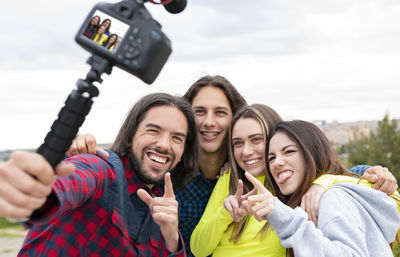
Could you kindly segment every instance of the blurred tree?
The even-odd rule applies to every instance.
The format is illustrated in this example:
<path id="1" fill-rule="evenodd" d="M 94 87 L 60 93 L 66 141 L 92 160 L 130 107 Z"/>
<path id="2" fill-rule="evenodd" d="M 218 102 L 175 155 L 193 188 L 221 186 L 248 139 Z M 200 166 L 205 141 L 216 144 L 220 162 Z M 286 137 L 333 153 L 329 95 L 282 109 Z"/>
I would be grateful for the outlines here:
<path id="1" fill-rule="evenodd" d="M 347 144 L 348 160 L 351 165 L 363 164 L 376 165 L 380 165 L 386 167 L 391 171 L 398 181 L 400 181 L 400 131 L 397 120 L 394 119 L 390 120 L 387 113 L 382 120 L 378 122 L 377 131 L 371 132 L 369 136 L 359 136 L 355 132 L 355 139 Z"/>

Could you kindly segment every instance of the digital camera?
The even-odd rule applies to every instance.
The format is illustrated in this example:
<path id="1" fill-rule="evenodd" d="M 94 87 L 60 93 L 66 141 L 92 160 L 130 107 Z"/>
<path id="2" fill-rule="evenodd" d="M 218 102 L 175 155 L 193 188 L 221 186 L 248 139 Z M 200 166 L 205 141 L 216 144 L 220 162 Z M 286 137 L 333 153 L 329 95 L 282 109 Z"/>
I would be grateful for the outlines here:
<path id="1" fill-rule="evenodd" d="M 167 36 L 161 31 L 161 26 L 151 15 L 145 7 L 143 3 L 139 3 L 134 0 L 125 0 L 114 4 L 106 3 L 98 3 L 92 9 L 75 37 L 76 42 L 88 51 L 107 59 L 110 63 L 138 77 L 146 83 L 151 84 L 157 77 L 172 51 L 171 42 Z"/>

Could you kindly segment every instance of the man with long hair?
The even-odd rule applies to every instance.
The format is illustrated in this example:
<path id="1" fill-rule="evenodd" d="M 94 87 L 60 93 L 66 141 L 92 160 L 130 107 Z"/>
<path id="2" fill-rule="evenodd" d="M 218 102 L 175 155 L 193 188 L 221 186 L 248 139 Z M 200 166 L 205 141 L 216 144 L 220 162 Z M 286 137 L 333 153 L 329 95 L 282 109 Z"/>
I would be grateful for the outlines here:
<path id="1" fill-rule="evenodd" d="M 192 106 L 196 121 L 197 128 L 196 132 L 199 140 L 199 147 L 198 155 L 199 169 L 197 175 L 188 183 L 184 187 L 177 190 L 176 195 L 179 205 L 179 228 L 185 241 L 185 244 L 188 251 L 188 256 L 194 256 L 190 250 L 190 237 L 194 229 L 202 216 L 215 185 L 219 174 L 225 163 L 228 163 L 228 134 L 229 128 L 232 118 L 240 107 L 246 105 L 245 99 L 229 81 L 225 77 L 218 75 L 213 76 L 203 76 L 190 86 L 183 97 L 188 100 Z"/>
<path id="2" fill-rule="evenodd" d="M 190 250 L 190 237 L 195 227 L 199 221 L 206 207 L 208 201 L 216 183 L 219 174 L 224 165 L 228 160 L 227 133 L 233 116 L 240 107 L 246 105 L 245 99 L 229 81 L 225 77 L 218 75 L 213 76 L 203 76 L 191 85 L 183 97 L 191 104 L 196 120 L 196 129 L 192 131 L 197 134 L 199 145 L 192 145 L 192 150 L 196 151 L 199 165 L 197 173 L 180 174 L 188 178 L 187 183 L 178 183 L 174 180 L 174 186 L 176 189 L 176 198 L 179 204 L 179 229 L 184 240 L 188 256 L 193 256 Z M 81 153 L 94 153 L 102 150 L 98 148 L 95 139 L 91 134 L 79 135 L 67 153 L 68 156 Z"/>
<path id="3" fill-rule="evenodd" d="M 197 168 L 197 144 L 195 119 L 190 105 L 183 98 L 161 93 L 156 93 L 144 97 L 133 106 L 126 118 L 106 158 L 101 152 L 96 155 L 77 155 L 64 161 L 53 170 L 43 157 L 35 153 L 15 151 L 7 162 L 0 164 L 0 185 L 4 190 L 0 190 L 0 216 L 13 218 L 30 217 L 24 224 L 30 229 L 19 255 L 27 256 L 185 256 L 184 244 L 178 229 L 178 203 L 175 198 L 171 180 L 183 183 Z"/>
<path id="4" fill-rule="evenodd" d="M 182 174 L 188 178 L 187 183 L 180 183 L 174 182 L 176 198 L 179 204 L 179 229 L 184 240 L 188 256 L 194 256 L 190 250 L 190 238 L 192 233 L 202 216 L 212 192 L 214 188 L 221 170 L 228 161 L 228 133 L 232 118 L 240 108 L 246 105 L 245 99 L 229 81 L 225 77 L 218 75 L 213 76 L 203 76 L 191 85 L 183 97 L 191 104 L 196 120 L 196 130 L 194 130 L 198 137 L 199 144 L 192 147 L 195 151 L 199 150 L 197 155 L 199 166 L 197 174 Z M 98 148 L 95 139 L 92 135 L 88 134 L 79 136 L 71 147 L 67 154 L 69 156 L 81 153 L 94 153 L 102 150 Z M 317 197 L 315 191 L 310 193 L 310 197 L 306 198 L 307 202 L 314 203 L 313 199 L 319 199 L 321 192 Z M 361 173 L 370 166 L 360 166 L 356 172 Z"/>

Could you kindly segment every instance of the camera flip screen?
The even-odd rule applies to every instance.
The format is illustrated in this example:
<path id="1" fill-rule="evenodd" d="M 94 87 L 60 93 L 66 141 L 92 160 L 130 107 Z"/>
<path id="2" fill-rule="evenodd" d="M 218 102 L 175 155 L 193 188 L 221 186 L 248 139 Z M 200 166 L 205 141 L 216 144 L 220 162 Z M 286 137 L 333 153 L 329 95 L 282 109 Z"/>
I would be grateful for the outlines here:
<path id="1" fill-rule="evenodd" d="M 148 84 L 152 83 L 160 72 L 172 51 L 171 43 L 167 36 L 162 32 L 160 23 L 154 20 L 143 4 L 130 0 L 125 0 L 116 4 L 104 3 L 95 4 L 76 35 L 75 39 L 81 46 L 94 55 L 98 56 L 107 60 L 111 66 L 116 66 L 138 77 Z"/>
<path id="2" fill-rule="evenodd" d="M 129 27 L 128 25 L 100 11 L 96 9 L 96 11 L 93 15 L 89 20 L 85 30 L 83 30 L 82 35 L 110 51 L 115 51 L 118 47 L 120 43 L 125 35 Z"/>

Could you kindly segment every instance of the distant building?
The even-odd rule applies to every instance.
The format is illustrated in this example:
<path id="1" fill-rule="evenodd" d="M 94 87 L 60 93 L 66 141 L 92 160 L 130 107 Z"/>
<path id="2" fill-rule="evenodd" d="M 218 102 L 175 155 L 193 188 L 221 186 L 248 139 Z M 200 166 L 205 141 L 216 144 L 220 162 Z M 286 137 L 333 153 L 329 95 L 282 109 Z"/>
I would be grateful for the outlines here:
<path id="1" fill-rule="evenodd" d="M 314 123 L 318 126 L 324 131 L 328 138 L 334 145 L 339 146 L 346 144 L 350 141 L 354 139 L 355 135 L 360 136 L 368 136 L 372 132 L 376 130 L 377 126 L 377 121 L 361 121 L 341 123 L 334 121 L 330 123 L 320 123 L 322 122 Z"/>

